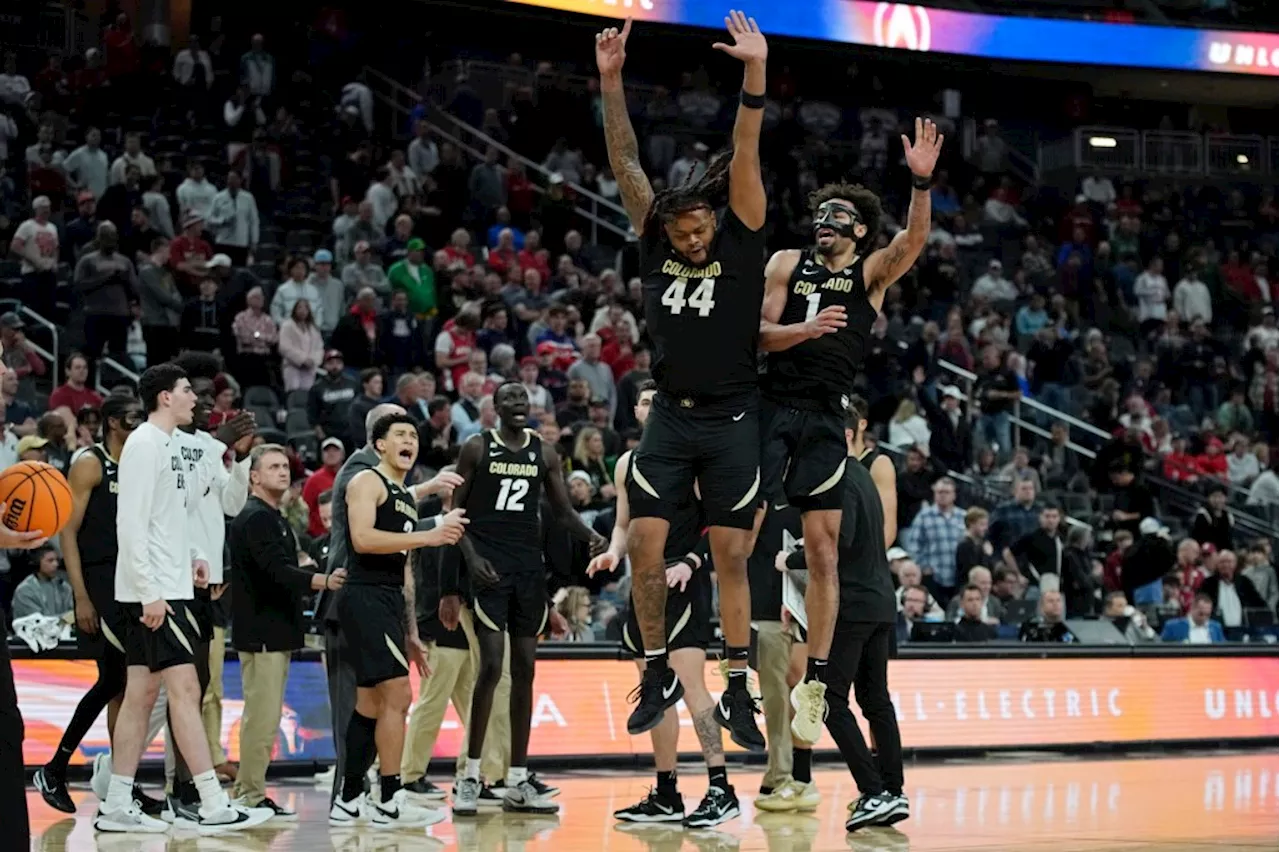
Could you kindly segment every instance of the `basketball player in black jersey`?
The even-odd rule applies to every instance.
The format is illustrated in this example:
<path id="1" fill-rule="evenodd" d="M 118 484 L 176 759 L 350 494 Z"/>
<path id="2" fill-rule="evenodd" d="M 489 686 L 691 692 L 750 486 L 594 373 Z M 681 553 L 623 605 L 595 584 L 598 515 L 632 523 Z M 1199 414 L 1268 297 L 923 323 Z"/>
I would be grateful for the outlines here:
<path id="1" fill-rule="evenodd" d="M 470 437 L 461 448 L 456 471 L 464 480 L 454 493 L 454 504 L 467 512 L 469 526 L 457 549 L 472 571 L 474 590 L 473 608 L 480 661 L 472 701 L 467 764 L 452 805 L 455 816 L 475 815 L 481 789 L 480 764 L 494 692 L 500 678 L 505 651 L 504 633 L 509 635 L 511 691 L 510 701 L 511 755 L 503 801 L 503 810 L 530 813 L 555 813 L 559 807 L 531 783 L 527 766 L 537 639 L 546 625 L 549 609 L 539 512 L 544 487 L 554 517 L 575 539 L 589 543 L 593 558 L 607 546 L 606 540 L 586 526 L 571 505 L 558 453 L 528 427 L 529 396 L 520 382 L 506 382 L 494 392 L 494 403 L 500 418 L 499 427 Z M 479 578 L 496 574 L 499 582 L 485 586 Z"/>
<path id="2" fill-rule="evenodd" d="M 665 621 L 667 647 L 671 665 L 685 689 L 684 698 L 708 768 L 709 790 L 697 809 L 686 818 L 683 801 L 678 792 L 676 778 L 680 722 L 675 707 L 667 710 L 661 723 L 649 731 L 653 744 L 657 784 L 641 802 L 614 812 L 619 821 L 635 823 L 683 823 L 690 827 L 711 827 L 740 814 L 738 799 L 727 778 L 720 726 L 714 717 L 715 702 L 705 685 L 706 649 L 711 639 L 711 594 L 709 542 L 703 532 L 706 518 L 694 488 L 680 502 L 666 541 L 666 579 L 668 587 Z M 630 515 L 626 488 L 618 491 L 615 522 L 609 549 L 589 563 L 587 576 L 615 571 L 626 552 Z M 623 644 L 635 655 L 643 678 L 645 664 L 634 603 L 623 629 Z M 634 415 L 642 428 L 647 422 L 657 387 L 652 379 L 641 383 Z M 616 462 L 614 482 L 626 484 L 633 452 L 627 451 Z"/>
<path id="3" fill-rule="evenodd" d="M 607 151 L 632 226 L 640 238 L 640 263 L 647 327 L 656 348 L 652 372 L 659 389 L 649 424 L 631 462 L 629 553 L 632 565 L 634 601 L 647 663 L 637 706 L 627 722 L 633 736 L 655 727 L 682 696 L 679 679 L 669 667 L 665 646 L 665 542 L 678 502 L 700 480 L 720 592 L 720 613 L 730 671 L 726 690 L 717 704 L 716 720 L 731 731 L 736 742 L 763 751 L 764 739 L 754 724 L 755 705 L 745 685 L 750 628 L 750 597 L 745 568 L 760 491 L 757 346 L 763 283 L 764 232 L 767 201 L 761 175 L 759 145 L 765 100 L 767 44 L 754 20 L 734 10 L 724 20 L 734 43 L 713 46 L 744 63 L 744 74 L 731 151 L 715 156 L 699 180 L 655 194 L 640 164 L 637 141 L 628 115 L 621 74 L 631 23 L 596 35 Z"/>
<path id="4" fill-rule="evenodd" d="M 127 669 L 123 646 L 126 617 L 115 599 L 117 463 L 127 437 L 144 419 L 141 402 L 131 396 L 109 395 L 102 405 L 104 439 L 78 456 L 67 474 L 73 500 L 72 516 L 60 534 L 63 557 L 74 593 L 78 641 L 82 648 L 92 652 L 97 660 L 98 678 L 76 707 L 52 759 L 34 774 L 33 783 L 48 805 L 62 812 L 75 813 L 75 805 L 69 794 L 65 777 L 69 760 L 103 709 L 108 709 L 108 731 L 112 734 L 125 687 Z M 135 788 L 135 798 L 149 806 L 148 815 L 158 815 L 163 803 L 149 798 Z"/>
<path id="5" fill-rule="evenodd" d="M 804 532 L 810 572 L 806 595 L 809 655 L 805 680 L 792 691 L 793 733 L 802 742 L 817 742 L 825 712 L 823 679 L 838 603 L 836 564 L 842 495 L 840 488 L 847 457 L 843 433 L 848 400 L 888 287 L 912 267 L 925 244 L 930 227 L 930 190 L 932 175 L 943 139 L 932 121 L 916 119 L 915 143 L 902 136 L 905 158 L 914 180 L 907 225 L 884 249 L 868 252 L 877 237 L 881 212 L 879 199 L 863 187 L 840 184 L 823 187 L 810 196 L 815 244 L 811 249 L 779 251 L 769 260 L 760 328 L 760 346 L 766 353 L 762 457 L 762 479 L 769 499 L 782 498 L 804 511 Z"/>
<path id="6" fill-rule="evenodd" d="M 342 791 L 330 811 L 330 826 L 370 824 L 379 829 L 415 828 L 441 821 L 444 813 L 408 804 L 399 776 L 405 732 L 405 718 L 413 698 L 408 668 L 412 659 L 422 677 L 427 675 L 425 648 L 416 634 L 416 618 L 413 613 L 414 592 L 410 550 L 456 543 L 463 531 L 466 513 L 455 509 L 430 531 L 417 531 L 417 503 L 403 481 L 418 457 L 417 422 L 405 413 L 386 415 L 373 424 L 369 439 L 380 460 L 377 467 L 360 472 L 351 481 L 344 496 L 354 556 L 338 611 L 343 632 L 354 653 L 357 687 L 356 706 L 346 733 L 346 759 Z M 364 796 L 364 776 L 376 752 L 381 768 L 380 789 Z M 415 626 L 415 631 L 406 637 L 406 622 Z"/>

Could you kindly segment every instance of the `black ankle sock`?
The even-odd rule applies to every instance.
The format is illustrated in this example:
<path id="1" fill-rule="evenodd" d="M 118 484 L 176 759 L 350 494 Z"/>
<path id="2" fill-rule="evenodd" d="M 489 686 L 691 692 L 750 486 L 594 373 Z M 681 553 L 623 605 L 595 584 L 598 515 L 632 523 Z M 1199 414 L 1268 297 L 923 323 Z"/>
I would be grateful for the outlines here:
<path id="1" fill-rule="evenodd" d="M 646 664 L 646 668 L 656 671 L 662 671 L 667 669 L 669 665 L 668 653 L 664 650 L 661 652 L 650 655 L 650 652 L 645 652 L 644 660 Z"/>
<path id="2" fill-rule="evenodd" d="M 394 775 L 380 775 L 380 782 L 381 801 L 385 803 L 389 801 L 392 797 L 401 787 L 401 777 L 398 773 Z"/>
<path id="3" fill-rule="evenodd" d="M 66 773 L 69 761 L 75 750 L 73 747 L 69 749 L 64 746 L 60 745 L 56 750 L 54 755 L 44 767 L 46 775 L 51 775 L 59 779 L 65 780 Z"/>
<path id="4" fill-rule="evenodd" d="M 660 795 L 667 798 L 678 796 L 677 788 L 676 775 L 675 771 L 666 772 L 662 771 L 657 771 L 657 790 Z"/>
<path id="5" fill-rule="evenodd" d="M 815 680 L 825 682 L 828 661 L 825 659 L 820 659 L 812 657 L 808 657 L 805 681 L 811 681 Z"/>
<path id="6" fill-rule="evenodd" d="M 795 781 L 806 784 L 811 782 L 812 749 L 793 747 L 793 765 L 792 776 Z"/>
<path id="7" fill-rule="evenodd" d="M 351 801 L 364 792 L 365 773 L 372 762 L 372 757 L 376 748 L 375 737 L 376 719 L 366 717 L 357 712 L 353 712 L 345 736 L 346 748 L 342 795 L 343 801 Z"/>
<path id="8" fill-rule="evenodd" d="M 718 767 L 708 767 L 709 785 L 724 790 L 729 790 L 729 783 L 727 779 L 727 770 L 723 765 Z"/>
<path id="9" fill-rule="evenodd" d="M 727 688 L 731 690 L 746 689 L 746 681 L 747 668 L 744 664 L 742 667 L 729 667 L 728 672 L 728 679 Z M 730 661 L 747 661 L 749 654 L 749 648 L 730 646 L 725 644 L 725 658 Z"/>

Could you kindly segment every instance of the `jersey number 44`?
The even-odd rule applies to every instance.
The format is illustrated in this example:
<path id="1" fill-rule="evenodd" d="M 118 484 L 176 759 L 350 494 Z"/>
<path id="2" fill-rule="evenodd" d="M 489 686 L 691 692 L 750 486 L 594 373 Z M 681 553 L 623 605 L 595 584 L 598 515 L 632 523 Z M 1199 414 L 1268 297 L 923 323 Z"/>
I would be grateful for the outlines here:
<path id="1" fill-rule="evenodd" d="M 668 308 L 673 315 L 679 315 L 686 307 L 697 310 L 699 316 L 708 317 L 715 306 L 714 293 L 716 278 L 698 279 L 698 285 L 688 293 L 689 279 L 685 277 L 676 277 L 661 296 L 661 303 Z"/>

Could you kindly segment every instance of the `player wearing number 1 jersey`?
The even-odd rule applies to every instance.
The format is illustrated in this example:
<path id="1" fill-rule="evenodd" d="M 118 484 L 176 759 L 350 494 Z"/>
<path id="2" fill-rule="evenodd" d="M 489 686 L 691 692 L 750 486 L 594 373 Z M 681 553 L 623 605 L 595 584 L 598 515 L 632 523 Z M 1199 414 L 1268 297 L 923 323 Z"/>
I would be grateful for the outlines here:
<path id="1" fill-rule="evenodd" d="M 504 810 L 531 813 L 555 813 L 559 807 L 532 784 L 526 767 L 532 712 L 532 690 L 537 639 L 546 624 L 549 605 L 542 551 L 539 511 L 544 488 L 555 519 L 579 540 L 590 542 L 592 557 L 604 550 L 608 541 L 588 528 L 572 508 L 557 451 L 528 428 L 529 396 L 523 385 L 510 381 L 497 389 L 493 397 L 500 420 L 499 428 L 470 437 L 461 449 L 456 472 L 465 480 L 454 493 L 454 506 L 465 509 L 471 525 L 457 547 L 472 573 L 474 589 L 473 609 L 480 662 L 473 694 L 465 776 L 458 784 L 453 810 L 456 816 L 476 815 L 481 788 L 480 765 L 488 721 L 505 654 L 504 634 L 509 634 L 511 653 L 511 756 L 503 802 Z"/>
<path id="2" fill-rule="evenodd" d="M 914 144 L 903 135 L 904 156 L 914 178 L 907 226 L 883 249 L 868 253 L 877 236 L 881 212 L 879 198 L 859 185 L 837 184 L 821 188 L 810 197 L 815 245 L 809 249 L 777 252 L 769 261 L 760 328 L 761 349 L 768 353 L 763 388 L 764 398 L 762 476 L 770 499 L 781 499 L 801 509 L 809 577 L 805 600 L 808 623 L 809 655 L 805 680 L 792 691 L 792 734 L 803 743 L 817 742 L 826 712 L 824 679 L 839 601 L 836 564 L 847 450 L 845 442 L 845 419 L 854 383 L 887 288 L 914 265 L 930 230 L 930 184 L 943 138 L 932 121 L 917 119 Z"/>
<path id="3" fill-rule="evenodd" d="M 627 722 L 632 735 L 651 730 L 683 695 L 681 685 L 667 658 L 665 619 L 666 587 L 664 553 L 667 535 L 681 503 L 698 480 L 710 528 L 709 538 L 719 584 L 721 619 L 730 669 L 728 686 L 716 707 L 716 719 L 744 747 L 764 750 L 764 740 L 753 721 L 756 709 L 745 684 L 750 628 L 750 598 L 745 569 L 760 490 L 757 351 L 764 271 L 766 197 L 760 173 L 759 144 L 765 99 L 767 45 L 755 21 L 733 10 L 725 22 L 734 43 L 713 46 L 744 63 L 743 85 L 733 133 L 733 149 L 712 159 L 702 179 L 655 194 L 640 165 L 637 142 L 627 112 L 621 74 L 631 23 L 596 35 L 596 57 L 601 76 L 604 127 L 610 162 L 632 225 L 640 238 L 640 264 L 647 326 L 656 348 L 652 374 L 659 389 L 641 443 L 633 454 L 627 492 L 631 517 L 628 548 L 633 574 L 633 598 L 646 664 L 636 708 Z"/>

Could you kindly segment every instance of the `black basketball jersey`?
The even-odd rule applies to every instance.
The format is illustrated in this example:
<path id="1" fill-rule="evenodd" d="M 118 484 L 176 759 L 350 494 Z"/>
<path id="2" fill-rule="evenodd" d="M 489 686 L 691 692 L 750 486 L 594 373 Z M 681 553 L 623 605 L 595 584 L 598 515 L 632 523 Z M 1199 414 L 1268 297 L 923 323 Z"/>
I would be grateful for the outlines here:
<path id="1" fill-rule="evenodd" d="M 845 409 L 855 379 L 867 351 L 877 312 L 868 299 L 863 273 L 863 258 L 855 257 L 851 264 L 832 273 L 811 247 L 803 250 L 788 283 L 786 299 L 779 323 L 785 325 L 807 322 L 825 308 L 836 305 L 846 307 L 848 325 L 835 333 L 804 341 L 788 349 L 767 354 L 763 388 L 770 396 L 795 407 L 813 410 Z"/>
<path id="2" fill-rule="evenodd" d="M 372 471 L 382 480 L 387 493 L 386 498 L 375 510 L 374 528 L 381 531 L 396 533 L 409 533 L 416 529 L 418 517 L 416 503 L 410 491 L 401 484 L 390 479 L 376 468 Z M 354 551 L 348 582 L 354 584 L 403 586 L 407 551 L 388 554 L 359 553 Z"/>
<path id="3" fill-rule="evenodd" d="M 82 568 L 102 569 L 108 578 L 113 577 L 118 551 L 116 526 L 118 491 L 118 462 L 110 456 L 103 444 L 99 443 L 89 447 L 86 451 L 97 458 L 102 472 L 100 483 L 90 491 L 83 517 L 76 539 Z"/>
<path id="4" fill-rule="evenodd" d="M 856 458 L 868 472 L 872 472 L 872 467 L 876 459 L 882 455 L 881 451 L 877 448 L 873 447 L 866 447 L 861 455 Z"/>
<path id="5" fill-rule="evenodd" d="M 753 391 L 758 387 L 757 348 L 760 310 L 764 289 L 764 231 L 750 231 L 729 208 L 723 211 L 705 264 L 694 268 L 672 251 L 659 234 L 645 235 L 640 257 L 647 330 L 654 344 L 653 377 L 661 391 L 676 396 L 708 399 L 724 398 Z"/>
<path id="6" fill-rule="evenodd" d="M 542 548 L 539 512 L 544 479 L 547 473 L 541 438 L 531 430 L 524 430 L 523 443 L 514 447 L 505 446 L 496 429 L 482 432 L 482 456 L 475 470 L 465 506 L 469 523 L 466 533 L 498 570 L 542 570 Z"/>

